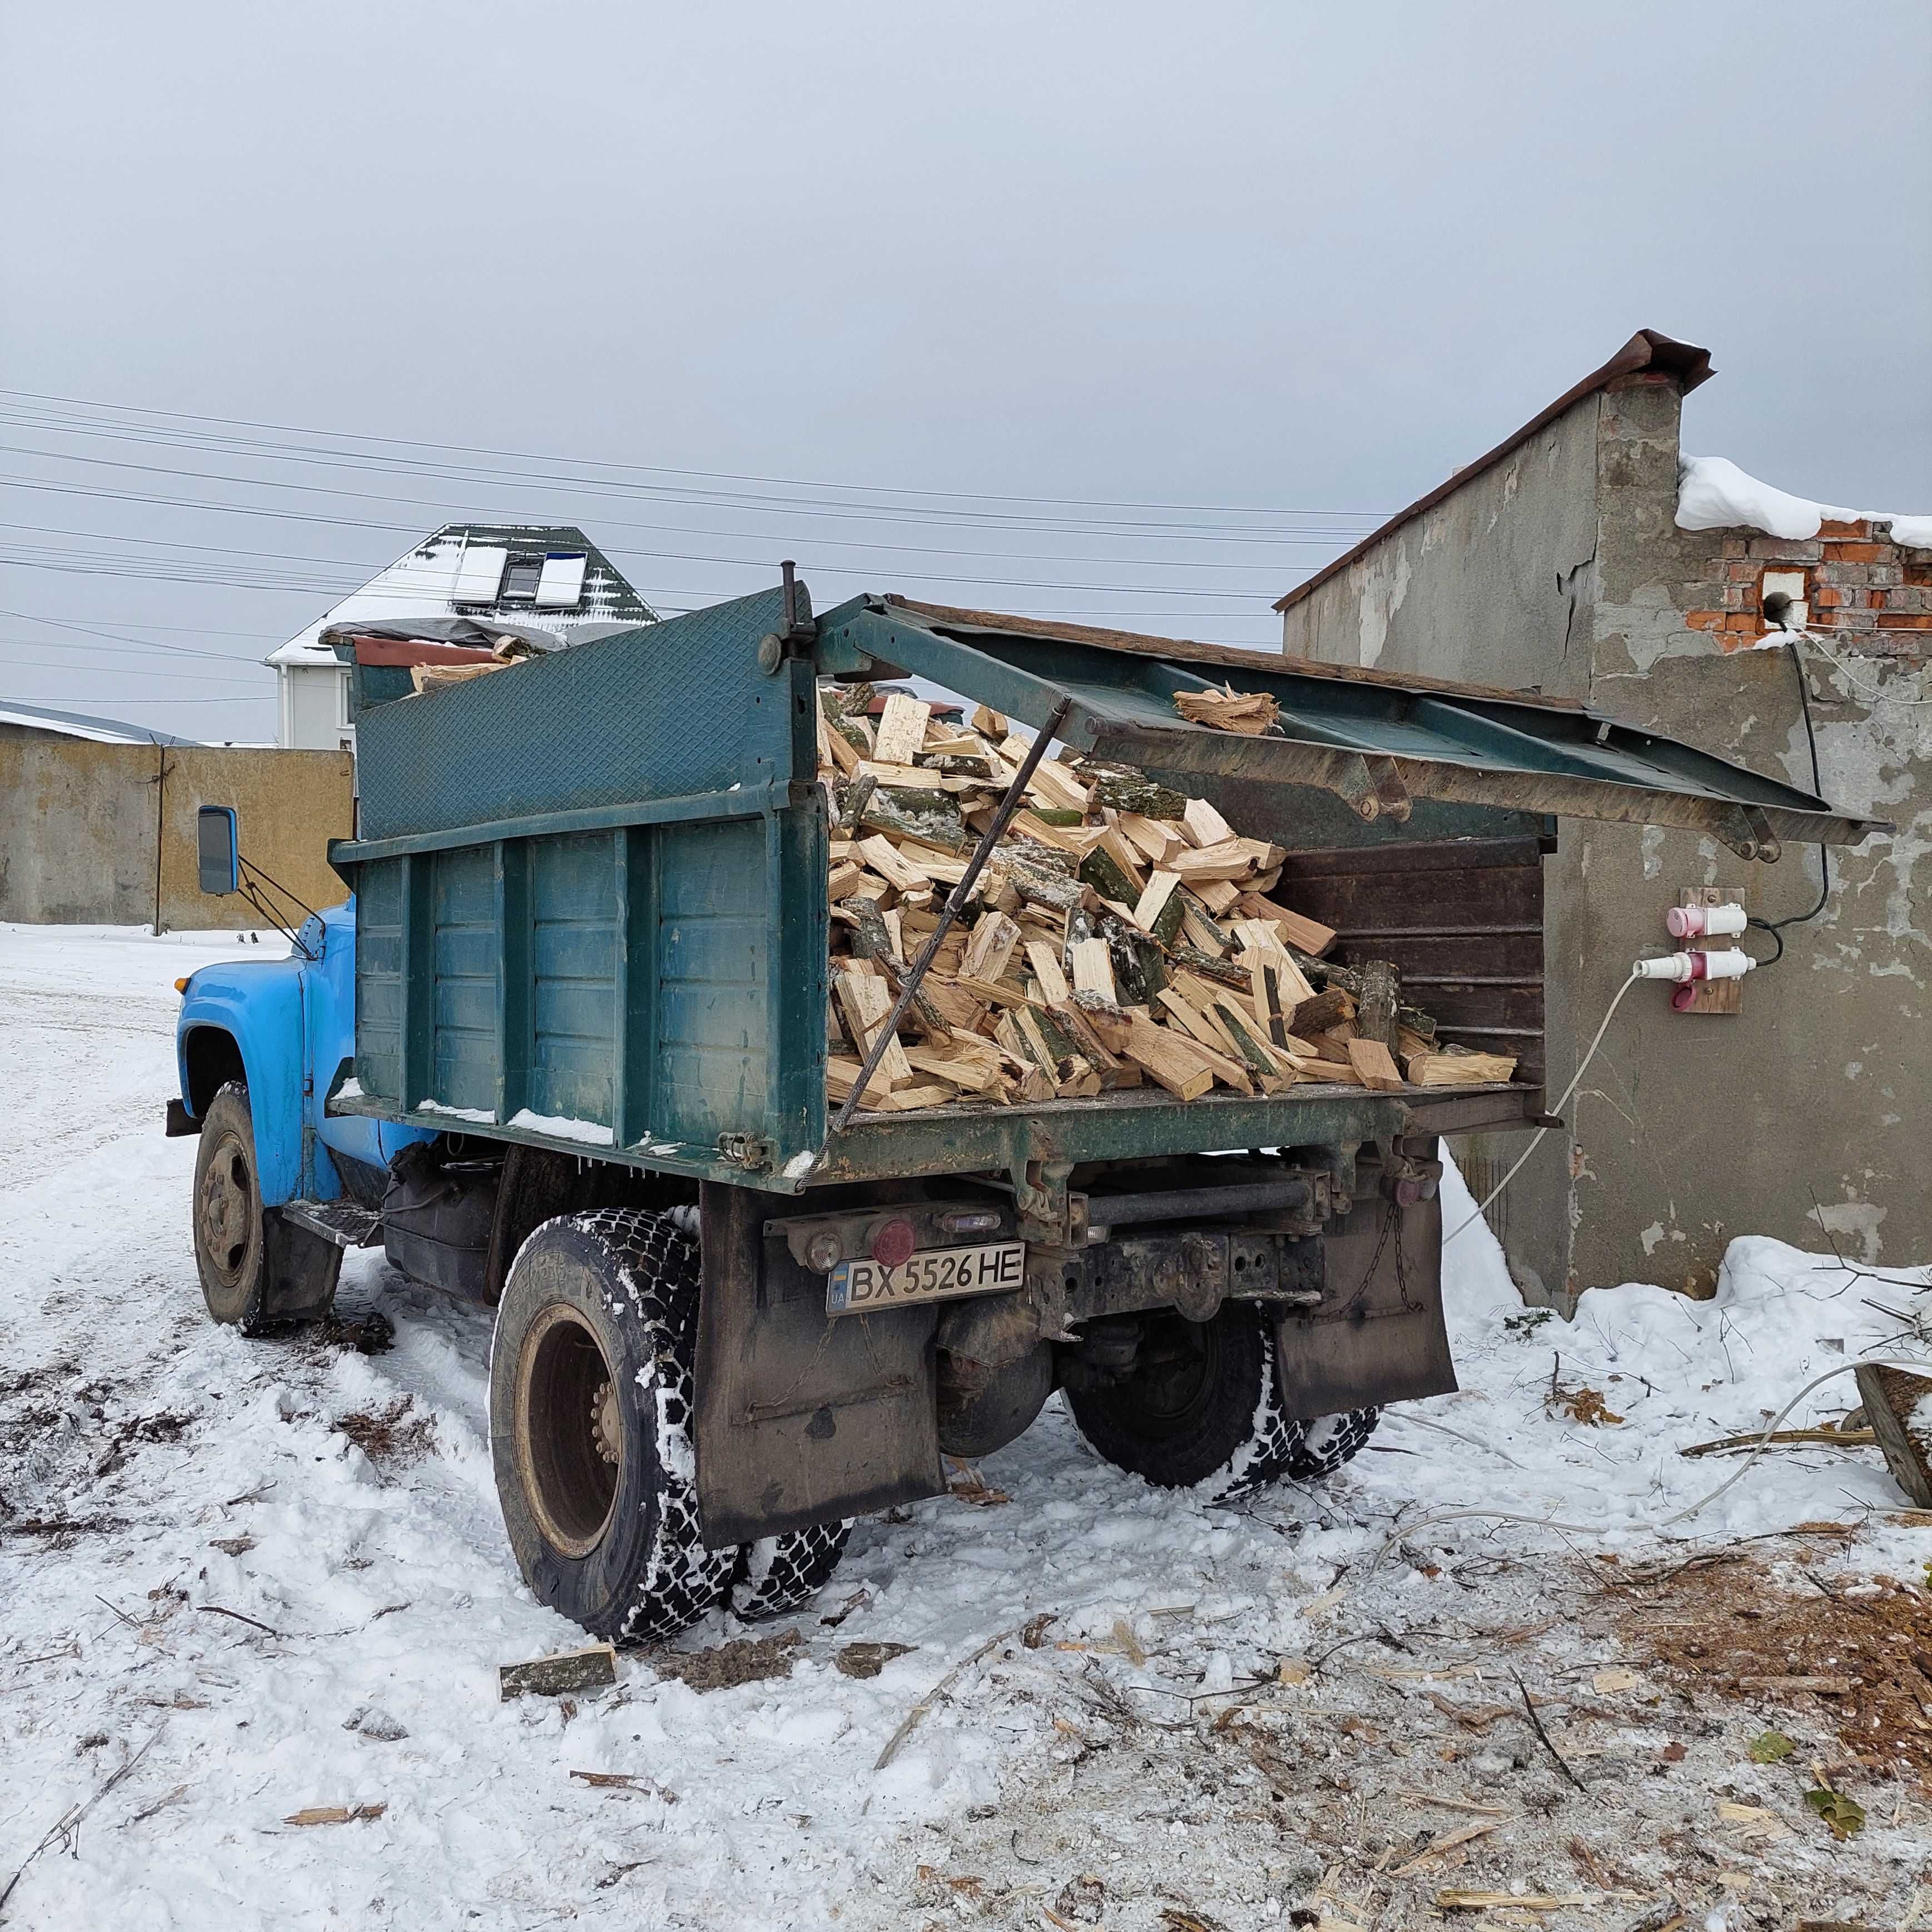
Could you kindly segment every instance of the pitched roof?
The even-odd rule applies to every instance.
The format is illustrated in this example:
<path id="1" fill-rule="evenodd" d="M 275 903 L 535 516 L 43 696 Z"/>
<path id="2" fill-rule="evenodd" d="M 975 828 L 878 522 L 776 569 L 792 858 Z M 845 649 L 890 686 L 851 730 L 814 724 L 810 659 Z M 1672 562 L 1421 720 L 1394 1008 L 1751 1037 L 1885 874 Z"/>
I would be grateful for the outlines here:
<path id="1" fill-rule="evenodd" d="M 0 700 L 0 724 L 100 742 L 192 746 L 201 742 L 122 722 L 40 706 L 10 700 Z"/>
<path id="2" fill-rule="evenodd" d="M 540 626 L 566 642 L 580 626 L 617 622 L 632 626 L 657 622 L 656 614 L 597 548 L 575 526 L 466 524 L 442 527 L 265 658 L 269 666 L 336 665 L 338 659 L 320 639 L 324 631 L 349 621 L 454 616 L 499 617 Z M 506 601 L 503 595 L 512 558 L 531 560 L 543 566 L 530 592 Z"/>
<path id="3" fill-rule="evenodd" d="M 1389 536 L 1500 461 L 1577 403 L 1622 376 L 1650 370 L 1676 379 L 1686 394 L 1712 375 L 1709 351 L 1648 329 L 1640 329 L 1611 359 L 1568 391 L 1495 448 L 1459 470 L 1440 484 L 1400 512 L 1345 554 L 1318 570 L 1277 601 L 1273 608 L 1283 612 L 1382 542 Z"/>

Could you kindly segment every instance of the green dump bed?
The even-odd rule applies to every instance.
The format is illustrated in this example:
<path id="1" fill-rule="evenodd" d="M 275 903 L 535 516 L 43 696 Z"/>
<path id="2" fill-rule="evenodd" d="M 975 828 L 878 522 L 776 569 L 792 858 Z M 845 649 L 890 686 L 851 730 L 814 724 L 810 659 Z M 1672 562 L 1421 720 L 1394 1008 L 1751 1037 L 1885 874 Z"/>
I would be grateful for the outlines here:
<path id="1" fill-rule="evenodd" d="M 1401 1130 L 1450 1131 L 1539 1113 L 1543 1042 L 1540 857 L 1556 813 L 1695 826 L 1766 858 L 1783 838 L 1855 840 L 1870 828 L 1796 790 L 1562 704 L 866 596 L 790 627 L 776 589 L 416 696 L 356 670 L 359 834 L 330 854 L 356 896 L 356 1057 L 329 1107 L 793 1192 L 812 1183 L 1250 1146 L 1349 1143 Z M 1183 1104 L 1153 1089 L 1012 1108 L 978 1103 L 856 1120 L 829 1138 L 824 1086 L 827 983 L 826 813 L 816 774 L 818 678 L 915 674 L 1037 729 L 1064 696 L 1073 705 L 1060 736 L 1076 752 L 1130 762 L 1220 807 L 1240 830 L 1290 850 L 1278 898 L 1338 929 L 1337 956 L 1392 958 L 1448 1036 L 1517 1054 L 1517 1084 L 1447 1095 L 1302 1085 L 1271 1100 L 1218 1095 Z M 1228 680 L 1278 698 L 1281 735 L 1242 739 L 1180 720 L 1172 695 Z"/>

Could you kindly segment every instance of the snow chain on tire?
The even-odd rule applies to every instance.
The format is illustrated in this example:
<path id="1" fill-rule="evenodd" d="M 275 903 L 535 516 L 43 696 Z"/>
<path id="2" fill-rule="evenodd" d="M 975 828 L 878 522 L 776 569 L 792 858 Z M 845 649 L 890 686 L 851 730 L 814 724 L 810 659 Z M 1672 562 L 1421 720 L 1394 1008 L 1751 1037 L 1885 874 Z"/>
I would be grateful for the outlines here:
<path id="1" fill-rule="evenodd" d="M 506 1284 L 493 1353 L 492 1436 L 500 1492 L 521 1566 L 538 1597 L 612 1642 L 637 1645 L 674 1636 L 718 1606 L 730 1581 L 736 1551 L 706 1550 L 700 1532 L 693 1438 L 693 1364 L 700 1274 L 698 1244 L 664 1214 L 602 1208 L 559 1218 L 535 1232 L 519 1253 Z M 642 1546 L 630 1546 L 620 1574 L 613 1578 L 603 1546 L 580 1564 L 540 1543 L 527 1506 L 515 1491 L 516 1470 L 506 1475 L 498 1384 L 514 1364 L 498 1364 L 506 1316 L 521 1316 L 524 1278 L 548 1259 L 546 1248 L 574 1237 L 591 1252 L 580 1255 L 576 1278 L 594 1289 L 605 1325 L 623 1341 L 630 1362 L 608 1361 L 612 1378 L 633 1380 L 643 1470 L 637 1488 L 615 1505 L 643 1516 Z M 603 1540 L 608 1546 L 619 1532 L 613 1521 Z"/>
<path id="2" fill-rule="evenodd" d="M 1208 1500 L 1233 1500 L 1249 1496 L 1276 1480 L 1310 1482 L 1331 1474 L 1354 1456 L 1374 1432 L 1381 1413 L 1378 1408 L 1365 1408 L 1304 1422 L 1288 1416 L 1282 1404 L 1276 1367 L 1277 1340 L 1270 1324 L 1262 1323 L 1264 1368 L 1250 1441 L 1232 1460 L 1226 1472 L 1200 1486 Z"/>
<path id="3" fill-rule="evenodd" d="M 782 1616 L 808 1605 L 829 1582 L 843 1554 L 853 1522 L 849 1520 L 811 1526 L 802 1530 L 741 1545 L 728 1600 L 730 1610 L 741 1620 L 751 1622 Z"/>

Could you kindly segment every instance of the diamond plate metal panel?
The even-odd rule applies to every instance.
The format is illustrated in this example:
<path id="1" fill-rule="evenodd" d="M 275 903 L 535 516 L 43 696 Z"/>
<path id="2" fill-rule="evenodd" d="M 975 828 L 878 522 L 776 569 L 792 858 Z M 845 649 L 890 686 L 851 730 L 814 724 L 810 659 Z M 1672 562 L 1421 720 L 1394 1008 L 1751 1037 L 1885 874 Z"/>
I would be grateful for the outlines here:
<path id="1" fill-rule="evenodd" d="M 756 663 L 758 642 L 782 623 L 782 593 L 773 590 L 544 657 L 440 691 L 372 707 L 359 722 L 360 837 L 367 841 L 514 818 L 746 787 L 812 773 L 794 773 L 790 680 L 766 676 Z"/>

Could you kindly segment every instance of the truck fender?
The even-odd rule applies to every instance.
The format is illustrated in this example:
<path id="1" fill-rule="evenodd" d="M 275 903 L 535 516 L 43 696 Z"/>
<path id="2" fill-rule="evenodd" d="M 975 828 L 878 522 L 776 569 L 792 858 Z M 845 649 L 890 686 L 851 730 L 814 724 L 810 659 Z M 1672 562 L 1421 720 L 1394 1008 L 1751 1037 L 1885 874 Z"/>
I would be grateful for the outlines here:
<path id="1" fill-rule="evenodd" d="M 178 1022 L 177 1044 L 181 1091 L 188 1112 L 199 1119 L 224 1082 L 240 1078 L 248 1088 L 255 1136 L 257 1171 L 263 1207 L 278 1207 L 302 1193 L 304 1032 L 300 986 L 295 971 L 271 973 L 254 966 L 243 983 L 202 985 L 212 974 L 197 975 Z"/>

